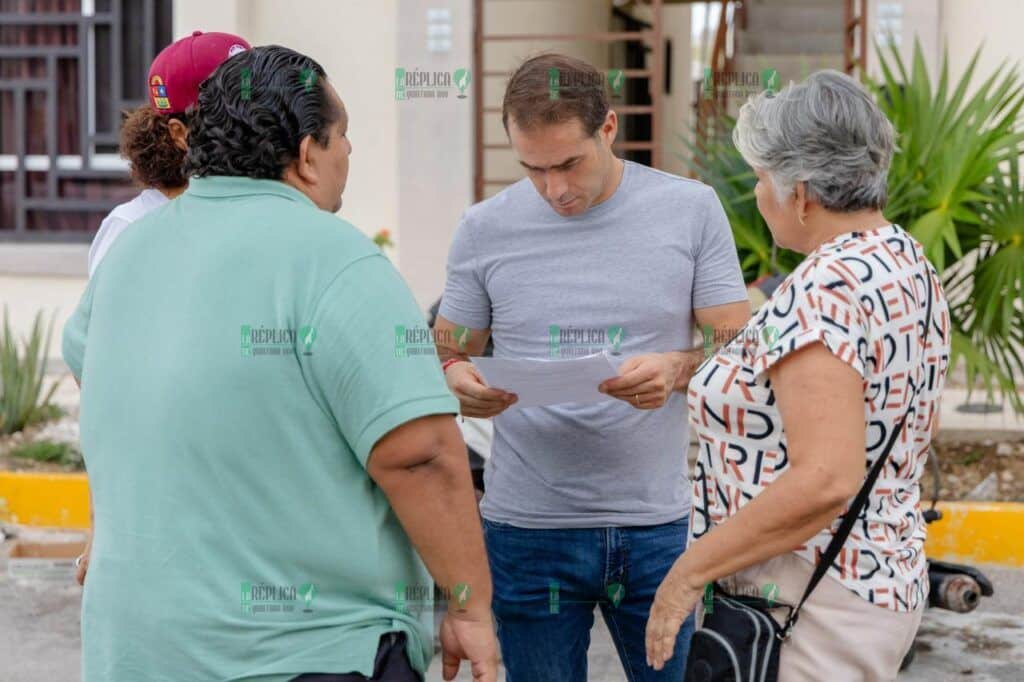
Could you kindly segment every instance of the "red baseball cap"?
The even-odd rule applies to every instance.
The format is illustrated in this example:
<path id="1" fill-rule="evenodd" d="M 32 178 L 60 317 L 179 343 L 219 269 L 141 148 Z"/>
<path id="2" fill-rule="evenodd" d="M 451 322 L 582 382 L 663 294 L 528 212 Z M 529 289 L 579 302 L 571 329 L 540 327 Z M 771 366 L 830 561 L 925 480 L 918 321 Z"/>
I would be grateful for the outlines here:
<path id="1" fill-rule="evenodd" d="M 189 36 L 176 41 L 165 48 L 156 56 L 149 71 L 148 86 L 150 106 L 156 112 L 164 115 L 183 113 L 198 100 L 199 85 L 216 70 L 227 59 L 251 47 L 249 43 L 239 36 L 217 32 L 204 33 L 197 30 Z"/>

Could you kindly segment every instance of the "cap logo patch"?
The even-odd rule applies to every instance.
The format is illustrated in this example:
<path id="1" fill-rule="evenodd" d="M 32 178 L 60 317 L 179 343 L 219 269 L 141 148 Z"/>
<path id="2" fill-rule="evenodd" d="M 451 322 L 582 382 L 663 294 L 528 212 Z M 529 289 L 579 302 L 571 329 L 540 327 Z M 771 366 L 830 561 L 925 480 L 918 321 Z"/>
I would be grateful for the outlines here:
<path id="1" fill-rule="evenodd" d="M 163 83 L 162 78 L 158 75 L 154 75 L 150 80 L 151 92 L 154 102 L 154 106 L 158 109 L 170 109 L 171 106 L 167 97 L 166 87 Z"/>
<path id="2" fill-rule="evenodd" d="M 245 51 L 246 49 L 243 45 L 236 43 L 230 46 L 228 50 L 228 58 L 232 57 L 240 53 Z"/>

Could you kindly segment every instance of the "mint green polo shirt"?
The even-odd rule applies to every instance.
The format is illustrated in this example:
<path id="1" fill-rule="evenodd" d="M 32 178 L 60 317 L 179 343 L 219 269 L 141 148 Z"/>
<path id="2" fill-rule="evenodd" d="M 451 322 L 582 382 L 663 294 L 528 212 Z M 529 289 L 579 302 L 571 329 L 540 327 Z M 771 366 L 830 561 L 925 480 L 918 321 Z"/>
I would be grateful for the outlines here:
<path id="1" fill-rule="evenodd" d="M 63 357 L 81 384 L 81 440 L 93 497 L 95 537 L 82 603 L 83 682 L 286 680 L 302 672 L 371 673 L 380 635 L 390 631 L 406 632 L 411 666 L 425 672 L 432 654 L 432 611 L 428 603 L 411 609 L 395 592 L 432 594 L 432 582 L 385 497 L 365 471 L 373 444 L 397 426 L 426 415 L 458 412 L 434 354 L 397 352 L 396 328 L 423 329 L 425 320 L 402 278 L 374 244 L 351 225 L 317 208 L 304 194 L 278 181 L 225 177 L 194 179 L 185 194 L 148 214 L 120 236 L 96 272 L 64 331 Z"/>

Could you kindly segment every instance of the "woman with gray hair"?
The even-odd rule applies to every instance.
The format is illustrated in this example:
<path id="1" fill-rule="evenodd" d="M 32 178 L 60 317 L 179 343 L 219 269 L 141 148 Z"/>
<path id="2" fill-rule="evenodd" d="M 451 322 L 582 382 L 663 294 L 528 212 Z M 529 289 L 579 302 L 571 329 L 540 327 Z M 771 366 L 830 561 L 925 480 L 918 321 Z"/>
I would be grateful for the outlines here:
<path id="1" fill-rule="evenodd" d="M 894 150 L 894 128 L 857 81 L 835 71 L 821 71 L 777 94 L 763 93 L 742 106 L 734 134 L 735 144 L 757 175 L 756 202 L 778 245 L 808 255 L 739 334 L 703 363 L 689 383 L 689 413 L 701 448 L 694 472 L 693 540 L 659 587 L 647 625 L 648 663 L 658 670 L 670 656 L 678 628 L 713 580 L 730 594 L 750 594 L 793 606 L 800 601 L 817 565 L 848 511 L 854 515 L 852 530 L 781 647 L 781 680 L 893 680 L 916 632 L 929 593 L 919 484 L 934 429 L 950 351 L 950 317 L 939 279 L 916 240 L 884 217 L 887 172 Z M 852 499 L 865 482 L 865 474 L 888 451 L 863 508 L 850 510 Z M 772 611 L 781 624 L 786 614 Z"/>

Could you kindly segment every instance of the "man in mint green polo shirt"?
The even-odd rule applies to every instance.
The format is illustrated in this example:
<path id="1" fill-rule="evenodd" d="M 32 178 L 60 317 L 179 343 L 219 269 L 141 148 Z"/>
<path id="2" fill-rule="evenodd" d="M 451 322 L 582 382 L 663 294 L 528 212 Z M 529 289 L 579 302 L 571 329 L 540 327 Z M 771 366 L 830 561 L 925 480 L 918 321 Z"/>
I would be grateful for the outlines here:
<path id="1" fill-rule="evenodd" d="M 64 332 L 64 358 L 82 387 L 81 437 L 94 503 L 94 535 L 82 606 L 83 682 L 250 680 L 417 680 L 424 674 L 432 654 L 433 578 L 451 599 L 441 630 L 445 678 L 453 678 L 461 658 L 470 660 L 475 679 L 495 680 L 496 650 L 490 613 L 491 585 L 464 445 L 451 415 L 458 411 L 434 356 L 396 353 L 395 329 L 423 327 L 424 317 L 392 264 L 357 229 L 335 217 L 348 172 L 347 114 L 319 64 L 286 48 L 271 46 L 246 51 L 225 62 L 203 85 L 191 129 L 188 164 L 194 176 L 186 193 L 140 220 L 116 242 L 91 280 Z"/>

